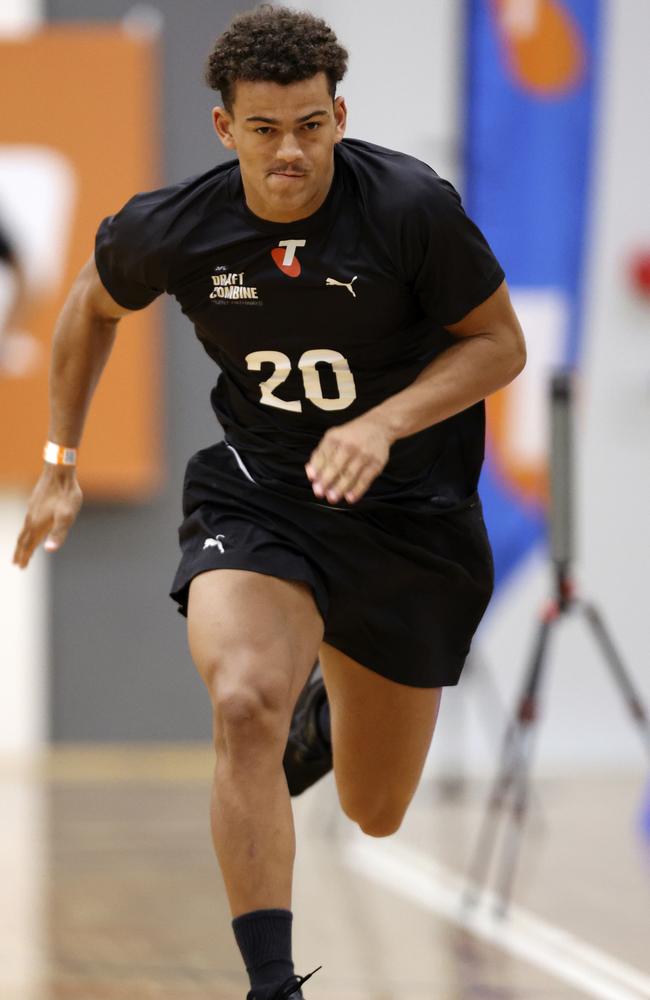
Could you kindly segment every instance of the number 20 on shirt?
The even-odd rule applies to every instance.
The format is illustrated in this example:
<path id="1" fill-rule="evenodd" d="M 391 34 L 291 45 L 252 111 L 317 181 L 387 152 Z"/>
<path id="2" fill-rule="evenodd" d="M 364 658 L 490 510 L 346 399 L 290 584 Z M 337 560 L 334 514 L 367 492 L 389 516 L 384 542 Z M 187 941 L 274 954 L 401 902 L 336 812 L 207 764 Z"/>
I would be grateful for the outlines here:
<path id="1" fill-rule="evenodd" d="M 302 375 L 306 398 L 322 410 L 335 411 L 349 407 L 356 398 L 356 388 L 353 375 L 346 358 L 338 352 L 330 349 L 313 349 L 304 352 L 297 363 Z M 249 353 L 245 359 L 249 371 L 260 371 L 264 363 L 271 363 L 274 367 L 272 374 L 260 383 L 261 403 L 277 408 L 294 412 L 302 412 L 302 402 L 298 400 L 285 400 L 275 395 L 275 390 L 286 381 L 291 371 L 291 359 L 280 351 L 263 350 Z M 332 398 L 324 397 L 320 375 L 317 367 L 317 363 L 326 363 L 330 365 L 336 380 L 338 396 Z"/>

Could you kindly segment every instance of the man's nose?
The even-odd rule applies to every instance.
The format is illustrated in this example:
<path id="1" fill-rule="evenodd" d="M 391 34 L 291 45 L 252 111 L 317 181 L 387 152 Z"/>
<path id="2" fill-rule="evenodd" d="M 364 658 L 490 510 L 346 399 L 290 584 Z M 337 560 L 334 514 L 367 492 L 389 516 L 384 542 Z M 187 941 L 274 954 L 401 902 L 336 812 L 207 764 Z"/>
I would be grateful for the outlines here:
<path id="1" fill-rule="evenodd" d="M 277 157 L 288 163 L 303 159 L 303 152 L 298 141 L 294 134 L 290 132 L 285 134 L 282 138 L 280 145 L 277 150 Z"/>

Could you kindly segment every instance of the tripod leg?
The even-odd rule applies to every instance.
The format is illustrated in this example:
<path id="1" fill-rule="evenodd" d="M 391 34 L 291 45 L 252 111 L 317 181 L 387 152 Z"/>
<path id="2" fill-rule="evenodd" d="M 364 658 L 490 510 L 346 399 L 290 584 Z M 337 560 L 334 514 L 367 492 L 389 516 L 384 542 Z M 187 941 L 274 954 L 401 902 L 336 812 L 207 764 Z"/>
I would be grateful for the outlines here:
<path id="1" fill-rule="evenodd" d="M 500 765 L 490 795 L 473 860 L 470 866 L 467 889 L 463 901 L 465 907 L 477 903 L 480 888 L 484 883 L 496 840 L 499 813 L 514 782 L 521 770 L 522 744 L 527 729 L 536 716 L 537 708 L 536 698 L 543 663 L 552 624 L 557 620 L 559 610 L 555 602 L 543 615 L 540 623 L 528 673 L 515 715 L 508 726 L 503 746 Z"/>
<path id="2" fill-rule="evenodd" d="M 647 712 L 640 697 L 603 621 L 601 614 L 593 603 L 580 600 L 579 604 L 604 654 L 606 660 L 621 690 L 631 714 L 639 729 L 649 755 L 650 755 L 650 723 Z"/>
<path id="3" fill-rule="evenodd" d="M 472 679 L 481 683 L 483 689 L 482 698 L 482 704 L 485 710 L 483 713 L 487 737 L 491 739 L 493 735 L 494 720 L 503 718 L 506 713 L 505 707 L 502 703 L 496 686 L 487 664 L 482 657 L 477 659 L 472 665 Z M 532 788 L 529 803 L 531 816 L 535 806 L 535 815 L 539 829 L 543 828 L 544 824 L 541 805 Z"/>
<path id="4" fill-rule="evenodd" d="M 533 734 L 533 720 L 526 722 L 526 729 L 521 740 L 521 753 L 514 781 L 512 811 L 506 830 L 501 862 L 497 879 L 497 899 L 495 903 L 495 916 L 505 917 L 509 905 L 524 825 L 528 810 L 530 794 L 529 773 Z"/>
<path id="5" fill-rule="evenodd" d="M 529 802 L 529 769 L 534 726 L 538 717 L 538 694 L 552 626 L 558 621 L 560 613 L 559 605 L 553 601 L 543 616 L 532 658 L 528 681 L 519 707 L 520 729 L 519 753 L 516 761 L 513 784 L 514 788 L 511 814 L 508 818 L 502 855 L 497 882 L 498 897 L 495 909 L 496 914 L 502 917 L 506 915 L 510 899 L 523 828 Z"/>
<path id="6" fill-rule="evenodd" d="M 463 898 L 463 906 L 468 907 L 475 905 L 478 901 L 480 890 L 486 881 L 487 871 L 494 849 L 500 812 L 505 802 L 512 783 L 515 755 L 515 745 L 518 740 L 518 724 L 515 717 L 508 725 L 502 747 L 500 764 L 490 792 L 473 859 L 470 865 L 466 888 Z"/>

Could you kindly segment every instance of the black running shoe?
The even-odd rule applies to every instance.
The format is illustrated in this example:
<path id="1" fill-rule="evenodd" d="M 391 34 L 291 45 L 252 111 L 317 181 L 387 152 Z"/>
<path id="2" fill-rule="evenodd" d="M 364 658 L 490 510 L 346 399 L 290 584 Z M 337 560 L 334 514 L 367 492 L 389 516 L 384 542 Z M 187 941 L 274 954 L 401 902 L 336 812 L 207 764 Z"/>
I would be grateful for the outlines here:
<path id="1" fill-rule="evenodd" d="M 302 984 L 323 967 L 319 966 L 316 970 L 303 977 L 294 974 L 287 979 L 284 983 L 279 986 L 268 1000 L 305 1000 L 301 988 Z M 254 991 L 250 991 L 247 995 L 247 1000 L 258 1000 L 258 996 Z"/>
<path id="2" fill-rule="evenodd" d="M 322 703 L 327 697 L 325 688 L 318 663 L 316 664 L 296 704 L 293 715 L 288 739 L 283 760 L 284 769 L 291 796 L 297 796 L 317 781 L 332 769 L 333 763 L 331 743 L 322 736 L 318 723 L 318 717 Z"/>

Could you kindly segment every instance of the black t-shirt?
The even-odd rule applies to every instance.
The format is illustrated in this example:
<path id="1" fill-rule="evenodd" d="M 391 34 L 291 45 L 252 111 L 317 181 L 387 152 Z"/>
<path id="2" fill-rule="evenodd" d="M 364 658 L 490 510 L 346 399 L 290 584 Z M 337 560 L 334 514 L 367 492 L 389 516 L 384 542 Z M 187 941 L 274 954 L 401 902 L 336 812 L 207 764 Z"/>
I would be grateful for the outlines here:
<path id="1" fill-rule="evenodd" d="M 335 147 L 335 177 L 325 202 L 311 217 L 282 225 L 257 218 L 246 206 L 237 160 L 177 184 L 133 197 L 121 211 L 102 222 L 97 233 L 96 264 L 103 283 L 116 302 L 131 310 L 144 307 L 165 291 L 175 296 L 207 352 L 222 370 L 210 397 L 216 416 L 254 479 L 274 489 L 313 499 L 304 464 L 328 427 L 351 420 L 411 384 L 422 369 L 455 340 L 443 327 L 460 320 L 498 288 L 505 275 L 481 233 L 465 214 L 456 190 L 420 160 L 360 140 L 345 140 Z M 484 406 L 481 402 L 445 421 L 393 444 L 387 467 L 369 489 L 367 497 L 429 499 L 445 507 L 475 492 L 484 453 Z"/>

